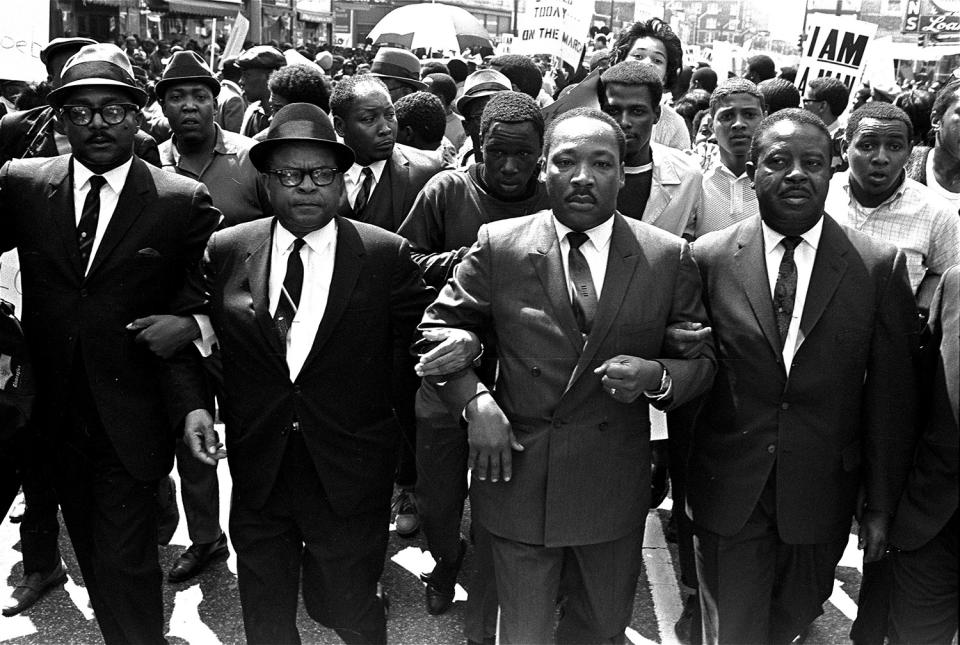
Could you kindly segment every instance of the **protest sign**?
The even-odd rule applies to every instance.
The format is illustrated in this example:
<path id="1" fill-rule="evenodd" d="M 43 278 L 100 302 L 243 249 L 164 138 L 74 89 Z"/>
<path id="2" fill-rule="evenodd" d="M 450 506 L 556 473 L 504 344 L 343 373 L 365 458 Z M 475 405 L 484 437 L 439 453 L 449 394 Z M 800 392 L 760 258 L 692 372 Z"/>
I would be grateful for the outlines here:
<path id="1" fill-rule="evenodd" d="M 796 86 L 802 96 L 805 91 L 807 82 L 817 77 L 826 76 L 836 77 L 844 83 L 852 94 L 858 89 L 867 61 L 866 56 L 878 25 L 862 21 L 825 14 L 811 14 L 808 18 L 808 29 L 802 55 L 798 65 Z"/>
<path id="2" fill-rule="evenodd" d="M 0 16 L 4 16 L 0 23 L 0 75 L 2 79 L 36 82 L 46 79 L 47 75 L 45 67 L 40 60 L 40 51 L 49 42 L 49 2 L 24 2 L 20 0 L 0 0 Z"/>
<path id="3" fill-rule="evenodd" d="M 518 35 L 514 38 L 511 48 L 513 52 L 527 55 L 546 54 L 560 57 L 563 61 L 576 68 L 579 64 L 589 36 L 590 21 L 593 15 L 593 3 L 580 0 L 532 0 L 527 2 L 527 11 L 518 17 Z"/>
<path id="4" fill-rule="evenodd" d="M 243 44 L 247 37 L 250 26 L 250 21 L 240 13 L 238 12 L 232 29 L 229 37 L 225 45 L 221 56 L 221 60 L 228 57 L 237 56 L 242 52 Z"/>

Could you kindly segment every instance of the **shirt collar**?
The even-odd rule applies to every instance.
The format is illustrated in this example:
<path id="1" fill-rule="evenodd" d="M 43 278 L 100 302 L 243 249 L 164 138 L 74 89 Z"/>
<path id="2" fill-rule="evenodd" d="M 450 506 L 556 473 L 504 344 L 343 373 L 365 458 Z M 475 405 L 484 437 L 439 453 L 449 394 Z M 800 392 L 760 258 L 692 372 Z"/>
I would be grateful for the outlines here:
<path id="1" fill-rule="evenodd" d="M 786 236 L 774 230 L 761 220 L 761 224 L 764 238 L 765 248 L 765 253 L 768 255 L 773 252 L 780 243 Z M 801 235 L 804 241 L 807 243 L 816 251 L 822 231 L 823 223 L 823 216 L 821 215 L 816 224 Z"/>
<path id="2" fill-rule="evenodd" d="M 593 228 L 583 231 L 590 239 L 596 249 L 600 250 L 606 247 L 610 241 L 615 217 L 612 214 L 608 219 Z M 565 225 L 553 216 L 554 223 L 559 240 L 565 239 L 568 233 L 574 230 Z"/>
<path id="3" fill-rule="evenodd" d="M 223 129 L 216 123 L 214 123 L 215 133 L 215 144 L 213 152 L 217 154 L 237 154 L 239 149 L 234 145 L 228 145 L 225 139 Z M 181 154 L 178 148 L 177 136 L 174 132 L 171 137 L 171 155 L 175 165 L 179 165 Z"/>
<path id="4" fill-rule="evenodd" d="M 373 173 L 374 181 L 374 185 L 378 184 L 386 165 L 386 160 L 380 160 L 372 163 L 368 166 Z M 366 167 L 355 162 L 345 173 L 346 177 L 356 184 L 360 183 L 360 176 L 363 168 Z"/>
<path id="5" fill-rule="evenodd" d="M 901 182 L 893 194 L 876 207 L 866 207 L 858 202 L 856 204 L 862 208 L 871 208 L 876 209 L 891 203 L 896 200 L 902 197 L 907 189 L 908 182 L 905 172 Z M 832 181 L 835 181 L 847 195 L 849 201 L 855 201 L 856 199 L 850 188 L 850 170 L 841 173 L 837 173 Z"/>
<path id="6" fill-rule="evenodd" d="M 725 175 L 728 179 L 737 180 L 745 180 L 749 181 L 749 175 L 745 172 L 740 175 L 736 175 L 728 168 L 725 165 L 720 158 L 719 152 L 705 173 L 705 178 L 711 178 L 714 174 L 719 173 Z"/>
<path id="7" fill-rule="evenodd" d="M 337 231 L 337 226 L 335 218 L 323 227 L 307 234 L 303 238 L 307 246 L 316 253 L 320 253 L 336 239 Z M 278 222 L 274 229 L 274 252 L 281 256 L 290 252 L 296 236 Z"/>
<path id="8" fill-rule="evenodd" d="M 122 190 L 131 167 L 133 158 L 132 157 L 124 163 L 102 174 L 107 183 L 115 193 L 119 195 Z M 73 179 L 75 189 L 82 188 L 86 185 L 91 177 L 96 174 L 83 165 L 74 155 L 73 158 Z"/>

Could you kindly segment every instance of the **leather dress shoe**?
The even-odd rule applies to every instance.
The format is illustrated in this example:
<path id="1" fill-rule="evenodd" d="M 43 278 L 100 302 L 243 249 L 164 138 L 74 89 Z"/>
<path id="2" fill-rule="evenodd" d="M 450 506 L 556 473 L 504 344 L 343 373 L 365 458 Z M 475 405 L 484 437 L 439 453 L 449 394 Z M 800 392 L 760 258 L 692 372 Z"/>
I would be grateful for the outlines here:
<path id="1" fill-rule="evenodd" d="M 206 566 L 212 562 L 225 557 L 229 554 L 226 535 L 222 533 L 216 541 L 203 544 L 192 544 L 177 560 L 168 573 L 167 580 L 172 583 L 179 583 L 187 580 L 202 572 Z"/>
<path id="2" fill-rule="evenodd" d="M 457 578 L 466 550 L 466 542 L 461 538 L 459 545 L 459 553 L 455 561 L 451 562 L 442 558 L 437 560 L 434 570 L 429 573 L 421 574 L 421 580 L 426 583 L 425 596 L 428 613 L 432 615 L 439 615 L 444 613 L 451 607 L 455 594 L 455 587 Z"/>
<path id="3" fill-rule="evenodd" d="M 420 526 L 420 521 L 419 514 L 413 490 L 405 487 L 400 487 L 395 495 L 392 506 L 395 514 L 396 532 L 398 536 L 406 538 L 412 537 L 417 534 Z"/>
<path id="4" fill-rule="evenodd" d="M 2 615 L 8 617 L 16 615 L 32 606 L 51 588 L 64 583 L 67 578 L 67 573 L 61 560 L 53 570 L 48 573 L 37 572 L 26 575 L 10 596 L 4 603 L 2 609 Z"/>

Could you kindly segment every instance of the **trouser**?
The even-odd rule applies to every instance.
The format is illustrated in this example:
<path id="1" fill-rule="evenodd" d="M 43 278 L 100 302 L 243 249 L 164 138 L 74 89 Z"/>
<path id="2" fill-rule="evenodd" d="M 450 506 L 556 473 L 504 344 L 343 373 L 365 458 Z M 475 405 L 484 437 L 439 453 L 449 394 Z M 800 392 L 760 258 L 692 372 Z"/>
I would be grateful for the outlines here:
<path id="1" fill-rule="evenodd" d="M 693 425 L 700 406 L 699 402 L 692 402 L 668 413 L 669 442 L 670 459 L 669 466 L 673 507 L 672 514 L 677 526 L 677 535 L 681 583 L 690 589 L 696 590 L 698 586 L 693 541 L 693 524 L 686 512 L 685 506 L 686 492 L 686 474 L 691 446 Z"/>
<path id="2" fill-rule="evenodd" d="M 857 604 L 858 609 L 856 618 L 851 628 L 849 636 L 856 645 L 885 645 L 889 616 L 891 587 L 893 583 L 893 575 L 889 558 L 885 558 L 872 562 L 864 562 Z"/>
<path id="3" fill-rule="evenodd" d="M 491 535 L 491 542 L 500 608 L 500 642 L 506 645 L 553 643 L 555 618 L 558 600 L 562 609 L 555 636 L 557 643 L 569 644 L 594 643 L 625 643 L 625 629 L 629 626 L 642 558 L 643 525 L 615 541 L 580 546 L 554 547 L 526 544 Z"/>
<path id="4" fill-rule="evenodd" d="M 695 524 L 695 544 L 704 644 L 729 643 L 739 645 L 788 643 L 822 613 L 822 606 L 832 593 L 835 568 L 843 554 L 847 541 L 845 535 L 832 542 L 820 544 L 785 544 L 779 537 L 776 519 L 775 468 L 755 509 L 742 529 L 732 536 L 722 536 Z"/>
<path id="5" fill-rule="evenodd" d="M 205 544 L 216 541 L 222 533 L 220 523 L 219 490 L 217 468 L 202 462 L 192 455 L 191 451 L 182 438 L 177 439 L 176 454 L 177 468 L 180 479 L 180 491 L 190 539 L 193 544 Z"/>
<path id="6" fill-rule="evenodd" d="M 916 550 L 894 552 L 891 557 L 893 580 L 893 592 L 890 599 L 890 642 L 896 645 L 903 644 L 917 645 L 950 643 L 956 638 L 958 631 L 958 527 L 958 514 L 955 510 L 950 522 L 930 542 Z"/>
<path id="7" fill-rule="evenodd" d="M 384 498 L 382 509 L 344 517 L 337 515 L 331 508 L 301 433 L 293 431 L 289 438 L 277 479 L 267 500 L 261 508 L 247 508 L 235 495 L 231 507 L 230 524 L 231 538 L 237 554 L 238 582 L 247 642 L 251 644 L 299 644 L 301 640 L 296 625 L 298 598 L 302 578 L 303 600 L 308 614 L 319 623 L 335 630 L 347 644 L 386 644 L 386 622 L 384 606 L 377 594 L 377 584 L 382 573 L 387 548 L 390 504 L 389 494 Z"/>
<path id="8" fill-rule="evenodd" d="M 394 392 L 395 412 L 400 425 L 402 434 L 399 449 L 399 456 L 395 481 L 398 486 L 405 488 L 412 488 L 416 485 L 418 472 L 416 451 L 417 441 L 416 435 L 417 427 L 415 408 L 415 400 L 420 383 L 420 378 L 416 376 L 414 369 L 416 361 L 409 353 L 395 356 L 395 365 L 398 367 L 394 370 L 392 387 Z"/>
<path id="9" fill-rule="evenodd" d="M 60 562 L 61 556 L 58 544 L 59 530 L 58 503 L 52 480 L 46 476 L 43 460 L 47 456 L 42 443 L 33 428 L 27 427 L 16 434 L 5 449 L 9 449 L 22 487 L 25 499 L 25 510 L 19 526 L 24 574 L 51 572 Z"/>

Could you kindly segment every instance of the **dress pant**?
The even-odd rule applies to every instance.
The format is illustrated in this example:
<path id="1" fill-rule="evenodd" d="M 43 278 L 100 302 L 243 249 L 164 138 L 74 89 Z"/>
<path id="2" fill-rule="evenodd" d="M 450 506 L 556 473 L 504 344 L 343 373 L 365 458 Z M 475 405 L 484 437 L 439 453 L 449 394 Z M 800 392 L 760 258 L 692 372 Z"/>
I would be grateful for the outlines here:
<path id="1" fill-rule="evenodd" d="M 81 369 L 73 382 L 74 400 L 70 413 L 72 422 L 57 430 L 59 434 L 46 448 L 46 454 L 53 456 L 47 471 L 55 487 L 68 533 L 104 640 L 107 645 L 126 643 L 148 644 L 165 643 L 161 571 L 158 559 L 157 480 L 137 480 L 126 471 L 103 428 Z"/>
<path id="2" fill-rule="evenodd" d="M 0 517 L 7 514 L 20 488 L 20 479 L 17 471 L 16 462 L 13 458 L 12 451 L 9 446 L 9 442 L 5 440 L 0 440 Z"/>
<path id="3" fill-rule="evenodd" d="M 206 544 L 216 541 L 222 533 L 220 525 L 219 489 L 217 467 L 208 465 L 193 456 L 188 446 L 181 437 L 177 440 L 176 451 L 177 468 L 180 479 L 180 490 L 190 541 L 195 544 Z"/>
<path id="4" fill-rule="evenodd" d="M 505 645 L 527 645 L 555 642 L 565 644 L 602 643 L 626 643 L 625 630 L 630 624 L 635 593 L 642 560 L 643 525 L 615 541 L 580 546 L 554 547 L 526 544 L 490 535 L 500 610 L 499 642 Z M 561 608 L 561 615 L 554 634 L 558 601 Z"/>
<path id="5" fill-rule="evenodd" d="M 855 645 L 885 645 L 888 629 L 890 596 L 892 590 L 893 576 L 890 559 L 886 558 L 872 562 L 864 562 L 857 604 L 858 611 L 849 635 Z"/>
<path id="6" fill-rule="evenodd" d="M 958 544 L 958 515 L 956 510 L 951 519 L 941 532 L 925 545 L 913 551 L 897 551 L 891 557 L 893 580 L 893 591 L 890 601 L 890 613 L 889 632 L 891 643 L 917 645 L 949 643 L 955 640 L 958 630 Z"/>
<path id="7" fill-rule="evenodd" d="M 52 571 L 62 561 L 58 543 L 59 532 L 58 501 L 52 482 L 45 474 L 43 460 L 45 453 L 42 442 L 32 428 L 28 427 L 18 433 L 14 441 L 14 450 L 17 456 L 20 479 L 25 499 L 25 508 L 20 527 L 21 546 L 23 561 L 24 574 L 39 573 L 45 574 Z"/>
<path id="8" fill-rule="evenodd" d="M 416 359 L 407 352 L 395 354 L 392 388 L 395 405 L 395 413 L 401 429 L 401 437 L 395 482 L 399 486 L 405 488 L 414 488 L 417 482 L 418 471 L 416 450 L 417 444 L 417 425 L 415 409 L 415 401 L 420 383 L 420 379 L 414 371 Z"/>
<path id="9" fill-rule="evenodd" d="M 301 432 L 290 432 L 277 480 L 267 500 L 261 508 L 248 507 L 235 495 L 231 506 L 230 525 L 231 539 L 237 554 L 238 582 L 247 643 L 268 645 L 297 644 L 301 642 L 296 623 L 298 599 L 302 577 L 303 599 L 307 612 L 314 620 L 334 630 L 349 644 L 386 644 L 386 622 L 384 605 L 377 595 L 377 584 L 383 570 L 388 540 L 390 505 L 389 492 L 385 496 L 382 509 L 345 517 L 337 515 L 331 508 Z"/>
<path id="10" fill-rule="evenodd" d="M 743 528 L 733 536 L 722 536 L 695 524 L 695 544 L 704 644 L 759 645 L 789 643 L 822 613 L 822 606 L 832 593 L 835 568 L 846 548 L 846 535 L 833 542 L 821 544 L 786 544 L 779 537 L 776 516 L 775 468 L 753 512 Z"/>
<path id="11" fill-rule="evenodd" d="M 669 449 L 669 468 L 673 506 L 672 515 L 676 524 L 681 584 L 695 591 L 698 586 L 693 541 L 693 524 L 686 512 L 685 506 L 686 490 L 686 474 L 692 443 L 693 426 L 701 404 L 699 400 L 680 407 L 668 413 Z"/>

